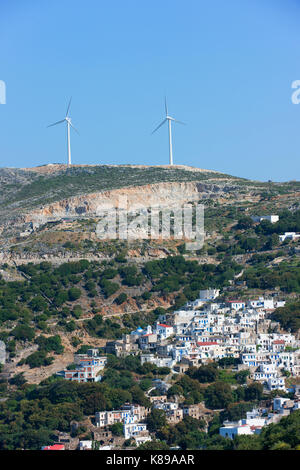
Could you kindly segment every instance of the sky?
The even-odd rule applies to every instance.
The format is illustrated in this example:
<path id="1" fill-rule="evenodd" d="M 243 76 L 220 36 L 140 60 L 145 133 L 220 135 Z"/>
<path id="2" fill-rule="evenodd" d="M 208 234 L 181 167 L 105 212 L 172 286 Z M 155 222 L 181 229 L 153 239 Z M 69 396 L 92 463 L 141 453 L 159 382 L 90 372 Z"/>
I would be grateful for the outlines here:
<path id="1" fill-rule="evenodd" d="M 72 95 L 70 115 L 80 134 L 71 132 L 72 164 L 133 164 L 160 165 L 168 163 L 168 133 L 166 124 L 152 135 L 152 131 L 164 117 L 164 99 L 166 95 L 170 114 L 187 125 L 173 125 L 173 150 L 174 164 L 194 166 L 261 181 L 280 181 L 299 180 L 300 166 L 300 106 L 292 103 L 292 83 L 300 78 L 300 0 L 84 0 L 0 0 L 0 82 L 5 83 L 7 104 L 0 104 L 0 167 L 31 167 L 51 163 L 67 163 L 66 124 L 46 128 L 50 124 L 64 118 L 68 102 Z"/>

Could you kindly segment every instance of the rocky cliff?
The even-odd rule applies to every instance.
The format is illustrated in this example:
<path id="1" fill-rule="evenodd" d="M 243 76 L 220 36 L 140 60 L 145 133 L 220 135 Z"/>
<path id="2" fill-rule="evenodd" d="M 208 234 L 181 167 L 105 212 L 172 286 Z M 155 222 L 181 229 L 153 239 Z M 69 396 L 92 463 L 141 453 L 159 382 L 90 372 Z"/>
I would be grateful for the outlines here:
<path id="1" fill-rule="evenodd" d="M 229 195 L 238 199 L 243 199 L 244 197 L 238 186 L 226 183 L 212 184 L 192 182 L 173 182 L 169 183 L 159 183 L 127 188 L 113 190 L 82 195 L 64 199 L 29 212 L 23 219 L 27 222 L 35 220 L 45 221 L 73 217 L 92 216 L 97 216 L 100 210 L 109 205 L 118 208 L 126 199 L 129 207 L 137 205 L 141 207 L 176 207 L 195 199 L 199 200 L 207 198 L 225 198 Z"/>

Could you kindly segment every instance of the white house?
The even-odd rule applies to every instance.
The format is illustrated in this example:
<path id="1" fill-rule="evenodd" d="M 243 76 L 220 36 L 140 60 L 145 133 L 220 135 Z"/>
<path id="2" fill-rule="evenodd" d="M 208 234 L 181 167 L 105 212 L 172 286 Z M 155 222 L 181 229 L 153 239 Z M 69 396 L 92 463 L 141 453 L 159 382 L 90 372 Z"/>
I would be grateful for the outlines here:
<path id="1" fill-rule="evenodd" d="M 170 356 L 164 357 L 160 357 L 156 356 L 153 354 L 142 354 L 140 358 L 142 366 L 145 363 L 150 363 L 155 365 L 158 367 L 167 367 L 172 368 L 174 364 L 175 366 L 176 361 Z"/>
<path id="2" fill-rule="evenodd" d="M 280 377 L 276 376 L 269 378 L 266 382 L 266 384 L 269 390 L 286 390 L 284 377 Z"/>
<path id="3" fill-rule="evenodd" d="M 236 300 L 229 300 L 231 301 L 226 301 L 226 305 L 232 310 L 233 310 L 237 311 L 245 308 L 246 304 L 245 302 Z"/>
<path id="4" fill-rule="evenodd" d="M 206 301 L 214 300 L 215 299 L 219 296 L 220 292 L 220 289 L 218 289 L 208 288 L 210 289 L 200 290 L 199 297 L 200 300 L 205 302 Z"/>
<path id="5" fill-rule="evenodd" d="M 75 363 L 77 364 L 75 368 L 71 370 L 66 369 L 56 373 L 59 375 L 70 381 L 83 382 L 96 382 L 101 381 L 102 376 L 98 374 L 105 366 L 107 362 L 107 358 L 104 356 L 98 357 L 92 353 L 89 355 L 75 355 Z"/>
<path id="6" fill-rule="evenodd" d="M 300 234 L 298 234 L 295 232 L 285 232 L 284 234 L 280 235 L 279 234 L 279 238 L 280 242 L 284 242 L 286 239 L 290 239 L 294 241 L 300 237 Z"/>
<path id="7" fill-rule="evenodd" d="M 135 436 L 134 438 L 137 445 L 138 446 L 144 443 L 152 440 L 151 436 L 147 435 L 149 436 Z"/>
<path id="8" fill-rule="evenodd" d="M 85 441 L 80 441 L 79 444 L 79 450 L 92 450 L 92 445 L 93 441 L 91 440 L 83 440 Z"/>
<path id="9" fill-rule="evenodd" d="M 213 350 L 219 346 L 218 342 L 214 341 L 210 341 L 206 342 L 202 341 L 201 342 L 197 342 L 197 349 L 203 352 L 208 353 Z"/>
<path id="10" fill-rule="evenodd" d="M 147 431 L 147 425 L 143 423 L 124 423 L 123 427 L 123 431 L 125 439 L 135 438 L 138 437 L 143 433 Z"/>
<path id="11" fill-rule="evenodd" d="M 155 349 L 157 342 L 157 334 L 153 333 L 148 333 L 150 334 L 146 334 L 139 337 L 139 345 L 142 350 L 150 350 Z"/>
<path id="12" fill-rule="evenodd" d="M 246 303 L 250 306 L 254 308 L 260 308 L 269 309 L 273 309 L 274 307 L 274 300 L 272 299 L 265 299 L 262 297 L 258 298 L 260 299 L 254 300 L 250 300 Z"/>
<path id="13" fill-rule="evenodd" d="M 102 427 L 112 425 L 116 423 L 136 423 L 145 418 L 147 412 L 145 407 L 138 405 L 127 404 L 129 405 L 124 405 L 120 410 L 102 411 L 95 413 L 95 423 L 97 427 Z"/>
<path id="14" fill-rule="evenodd" d="M 157 323 L 156 326 L 156 333 L 159 337 L 161 339 L 165 339 L 174 334 L 174 330 L 172 326 L 164 324 L 165 323 Z"/>
<path id="15" fill-rule="evenodd" d="M 251 425 L 243 424 L 244 425 L 237 423 L 239 422 L 223 422 L 224 426 L 220 427 L 219 432 L 220 435 L 226 438 L 234 439 L 235 436 L 240 435 L 250 435 L 254 434 L 250 426 Z"/>
<path id="16" fill-rule="evenodd" d="M 268 379 L 277 377 L 277 372 L 276 365 L 272 363 L 268 363 L 270 364 L 261 364 L 258 369 L 258 371 L 253 372 L 253 378 L 258 381 L 263 382 L 267 381 Z"/>
<path id="17" fill-rule="evenodd" d="M 275 397 L 273 401 L 273 409 L 274 411 L 278 411 L 282 409 L 284 404 L 291 399 L 287 398 L 281 397 Z"/>
<path id="18" fill-rule="evenodd" d="M 266 418 L 261 417 L 260 413 L 256 408 L 251 411 L 246 413 L 246 418 L 235 422 L 224 421 L 223 425 L 220 429 L 219 432 L 221 436 L 233 439 L 237 435 L 247 435 L 260 434 L 261 430 L 266 424 Z"/>

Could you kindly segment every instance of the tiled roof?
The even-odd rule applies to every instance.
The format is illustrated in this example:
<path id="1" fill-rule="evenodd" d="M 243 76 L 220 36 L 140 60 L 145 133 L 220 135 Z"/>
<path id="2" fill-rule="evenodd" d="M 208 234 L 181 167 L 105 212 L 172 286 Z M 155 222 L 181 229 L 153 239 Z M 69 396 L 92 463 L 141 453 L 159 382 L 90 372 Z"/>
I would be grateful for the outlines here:
<path id="1" fill-rule="evenodd" d="M 216 342 L 210 341 L 212 342 L 197 342 L 197 345 L 200 346 L 216 345 L 218 345 L 218 343 Z"/>
<path id="2" fill-rule="evenodd" d="M 64 445 L 56 444 L 55 445 L 45 446 L 41 449 L 44 450 L 64 450 Z"/>

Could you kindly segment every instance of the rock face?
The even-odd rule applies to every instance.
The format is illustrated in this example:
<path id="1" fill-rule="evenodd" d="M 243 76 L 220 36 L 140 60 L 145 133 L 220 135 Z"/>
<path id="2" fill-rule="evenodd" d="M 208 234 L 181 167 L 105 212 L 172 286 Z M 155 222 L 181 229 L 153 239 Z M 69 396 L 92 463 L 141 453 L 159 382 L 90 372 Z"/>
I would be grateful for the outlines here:
<path id="1" fill-rule="evenodd" d="M 5 343 L 2 341 L 0 341 L 0 364 L 5 364 L 6 360 L 6 350 Z"/>
<path id="2" fill-rule="evenodd" d="M 129 210 L 131 206 L 147 207 L 177 207 L 191 200 L 199 200 L 208 198 L 225 197 L 229 194 L 233 197 L 242 198 L 240 194 L 239 187 L 232 184 L 221 183 L 217 184 L 213 184 L 193 182 L 170 182 L 164 183 L 151 184 L 142 186 L 125 188 L 102 192 L 88 194 L 61 200 L 30 212 L 25 217 L 25 222 L 36 220 L 41 222 L 49 220 L 57 220 L 62 218 L 66 218 L 88 216 L 97 216 L 101 210 L 109 205 L 118 208 L 127 202 Z"/>

